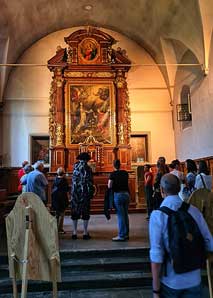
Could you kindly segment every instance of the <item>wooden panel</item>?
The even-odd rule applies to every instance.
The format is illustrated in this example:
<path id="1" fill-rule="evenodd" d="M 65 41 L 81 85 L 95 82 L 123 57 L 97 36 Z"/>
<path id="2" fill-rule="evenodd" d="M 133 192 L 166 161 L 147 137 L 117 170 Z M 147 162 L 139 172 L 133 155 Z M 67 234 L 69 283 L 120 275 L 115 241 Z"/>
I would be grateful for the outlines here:
<path id="1" fill-rule="evenodd" d="M 63 152 L 62 151 L 58 151 L 57 149 L 56 154 L 56 165 L 61 165 L 62 164 L 63 156 Z"/>
<path id="2" fill-rule="evenodd" d="M 18 191 L 18 183 L 19 185 L 18 172 L 19 168 L 13 167 L 15 168 L 0 168 L 0 188 L 2 188 L 6 189 L 8 194 L 11 195 L 9 194 L 17 193 Z"/>
<path id="3" fill-rule="evenodd" d="M 209 163 L 210 173 L 213 177 L 213 159 L 209 159 Z"/>
<path id="4" fill-rule="evenodd" d="M 107 155 L 106 161 L 107 159 L 107 164 L 111 164 L 112 166 L 113 162 L 114 156 L 112 152 L 108 152 L 107 150 L 106 157 Z"/>
<path id="5" fill-rule="evenodd" d="M 74 149 L 76 150 L 72 149 L 74 150 L 68 150 L 68 162 L 67 169 L 70 173 L 71 172 L 73 171 L 73 165 L 76 163 L 77 159 L 76 159 L 79 153 L 79 149 Z"/>
<path id="6" fill-rule="evenodd" d="M 7 190 L 5 189 L 0 189 L 0 201 L 5 201 L 7 196 Z"/>
<path id="7" fill-rule="evenodd" d="M 120 158 L 121 166 L 123 164 L 127 164 L 127 155 L 126 151 L 121 150 L 123 151 L 121 151 L 120 149 Z"/>
<path id="8" fill-rule="evenodd" d="M 119 160 L 120 158 L 121 164 L 123 169 L 127 170 L 131 170 L 130 153 L 131 153 L 130 150 L 131 150 L 130 147 L 124 147 L 126 148 L 121 147 L 123 148 L 119 148 L 118 155 Z"/>
<path id="9" fill-rule="evenodd" d="M 104 200 L 105 192 L 107 188 L 108 180 L 110 173 L 111 172 L 97 172 L 99 173 L 94 173 L 93 180 L 94 178 L 94 185 L 96 190 L 95 195 L 92 200 L 91 203 L 91 213 L 95 213 L 102 214 L 104 209 Z M 130 209 L 131 211 L 136 210 L 137 206 L 136 202 L 135 183 L 135 176 L 134 172 L 130 172 L 132 173 L 129 173 L 129 185 L 131 200 L 130 205 Z M 51 191 L 54 178 L 56 174 L 54 173 L 49 173 L 48 180 L 49 184 L 48 185 L 48 205 L 51 206 Z M 67 178 L 70 186 L 71 186 L 71 176 L 70 174 Z M 70 211 L 68 207 L 68 212 Z"/>

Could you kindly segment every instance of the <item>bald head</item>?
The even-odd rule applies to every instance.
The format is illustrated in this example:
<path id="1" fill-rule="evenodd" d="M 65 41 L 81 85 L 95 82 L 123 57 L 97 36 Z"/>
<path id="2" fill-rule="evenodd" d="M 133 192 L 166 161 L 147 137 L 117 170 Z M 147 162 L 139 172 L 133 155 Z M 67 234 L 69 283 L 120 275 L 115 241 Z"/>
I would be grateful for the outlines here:
<path id="1" fill-rule="evenodd" d="M 167 195 L 177 195 L 179 193 L 180 189 L 180 182 L 179 178 L 172 174 L 165 174 L 161 179 L 160 185 L 164 194 Z"/>
<path id="2" fill-rule="evenodd" d="M 40 171 L 41 173 L 43 171 L 44 167 L 44 166 L 43 162 L 37 161 L 34 165 L 34 169 L 36 169 Z"/>

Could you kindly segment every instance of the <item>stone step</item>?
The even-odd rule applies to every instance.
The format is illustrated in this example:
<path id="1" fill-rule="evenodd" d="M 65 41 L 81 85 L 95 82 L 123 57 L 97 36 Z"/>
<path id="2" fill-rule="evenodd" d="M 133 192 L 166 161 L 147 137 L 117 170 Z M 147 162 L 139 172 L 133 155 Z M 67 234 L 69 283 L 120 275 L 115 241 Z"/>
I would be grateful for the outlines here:
<path id="1" fill-rule="evenodd" d="M 143 273 L 139 271 L 124 272 L 118 271 L 104 272 L 93 272 L 85 274 L 82 272 L 75 273 L 77 272 L 70 273 L 62 278 L 62 282 L 58 283 L 58 290 L 61 291 L 76 289 L 89 289 L 118 288 L 129 287 L 133 288 L 138 287 L 147 288 L 151 288 L 152 282 L 151 273 Z M 32 281 L 28 281 L 28 292 L 44 292 L 52 290 L 52 285 L 50 282 Z M 12 282 L 9 278 L 5 278 L 0 280 L 0 293 L 12 293 Z M 21 289 L 21 283 L 20 281 L 17 282 L 18 288 L 19 293 Z M 205 284 L 207 283 L 206 279 L 206 275 L 203 275 L 203 280 Z"/>
<path id="2" fill-rule="evenodd" d="M 95 270 L 97 271 L 101 271 L 116 270 L 118 267 L 120 271 L 123 270 L 125 271 L 130 270 L 133 268 L 137 270 L 139 269 L 143 271 L 149 271 L 150 273 L 150 261 L 148 257 L 147 258 L 135 257 L 127 257 L 129 258 L 123 257 L 111 257 L 109 258 L 99 258 L 77 259 L 68 259 L 61 262 L 61 266 L 63 271 L 73 270 L 78 271 L 86 270 L 89 271 Z"/>
<path id="3" fill-rule="evenodd" d="M 88 250 L 61 251 L 61 260 L 62 282 L 58 283 L 58 288 L 59 292 L 68 291 L 68 292 L 83 289 L 100 289 L 106 288 L 110 289 L 115 288 L 131 288 L 133 289 L 138 287 L 150 289 L 152 284 L 152 280 L 150 268 L 150 264 L 148 254 L 149 248 L 119 248 L 121 249 L 99 250 L 94 249 Z M 8 265 L 5 263 L 0 266 L 0 293 L 5 294 L 12 293 L 12 282 L 9 275 Z M 28 283 L 28 292 L 37 294 L 39 292 L 46 297 L 45 294 L 52 290 L 52 285 L 50 282 L 30 281 Z M 21 281 L 18 281 L 18 287 L 19 293 L 21 288 Z M 203 278 L 206 282 L 206 273 L 204 270 L 203 274 Z"/>
<path id="4" fill-rule="evenodd" d="M 83 259 L 94 258 L 107 258 L 114 257 L 112 258 L 121 257 L 127 258 L 132 257 L 141 257 L 141 258 L 150 256 L 149 255 L 149 248 L 147 247 L 118 247 L 120 248 L 104 249 L 80 249 L 64 250 L 60 251 L 60 256 L 61 260 L 71 259 L 75 259 L 79 258 Z"/>
<path id="5" fill-rule="evenodd" d="M 120 248 L 116 249 L 104 250 L 89 249 L 66 251 L 60 251 L 62 278 L 62 282 L 58 284 L 59 291 L 72 289 L 101 288 L 106 288 L 146 286 L 151 286 L 151 281 L 150 264 L 148 256 L 148 248 Z M 12 293 L 12 284 L 9 275 L 8 265 L 5 257 L 3 262 L 0 267 L 0 293 Z M 31 292 L 44 291 L 42 292 L 51 291 L 52 286 L 51 283 L 47 282 L 29 281 L 28 286 L 28 291 Z M 19 290 L 20 288 L 20 280 L 19 282 Z"/>
<path id="6" fill-rule="evenodd" d="M 133 270 L 133 271 L 138 270 L 143 273 L 150 272 L 150 262 L 148 257 L 122 257 L 118 257 L 98 258 L 91 257 L 87 258 L 69 258 L 71 259 L 66 258 L 65 260 L 61 260 L 61 266 L 62 278 L 67 275 L 75 273 L 77 274 L 80 272 L 85 275 L 93 271 L 96 272 L 109 272 L 115 270 L 115 271 L 119 269 L 120 272 L 125 272 Z M 9 275 L 9 269 L 8 264 L 2 264 L 0 267 L 0 279 L 7 279 Z"/>
<path id="7" fill-rule="evenodd" d="M 149 255 L 149 248 L 147 247 L 118 247 L 120 248 L 104 249 L 79 249 L 65 250 L 67 249 L 60 250 L 60 257 L 61 261 L 68 259 L 68 260 L 72 259 L 76 259 L 101 258 L 108 258 L 113 257 L 111 258 L 120 257 L 128 258 L 131 257 L 137 257 L 141 258 L 150 256 Z M 0 255 L 0 266 L 3 265 L 8 264 L 8 256 L 4 254 Z"/>
<path id="8" fill-rule="evenodd" d="M 123 272 L 119 270 L 115 271 L 99 272 L 77 271 L 69 272 L 66 274 L 62 274 L 62 282 L 58 283 L 58 290 L 83 289 L 94 289 L 124 287 L 135 287 L 140 286 L 151 287 L 151 273 L 143 273 L 140 271 Z M 33 281 L 28 281 L 28 292 L 47 291 L 51 291 L 53 285 L 49 282 Z M 12 293 L 12 283 L 11 279 L 5 277 L 0 279 L 0 293 Z M 21 282 L 17 281 L 19 292 L 20 288 Z"/>

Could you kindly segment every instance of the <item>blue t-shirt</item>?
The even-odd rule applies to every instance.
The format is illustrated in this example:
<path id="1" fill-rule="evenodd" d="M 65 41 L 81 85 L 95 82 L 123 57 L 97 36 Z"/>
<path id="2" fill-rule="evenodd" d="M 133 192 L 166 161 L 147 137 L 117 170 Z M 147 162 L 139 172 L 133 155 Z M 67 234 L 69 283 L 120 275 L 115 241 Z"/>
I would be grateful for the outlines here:
<path id="1" fill-rule="evenodd" d="M 48 185 L 48 182 L 44 174 L 38 170 L 34 170 L 27 175 L 26 184 L 26 191 L 28 192 L 32 192 L 36 194 L 40 197 L 42 201 L 46 201 L 46 194 L 45 190 L 47 185 Z"/>

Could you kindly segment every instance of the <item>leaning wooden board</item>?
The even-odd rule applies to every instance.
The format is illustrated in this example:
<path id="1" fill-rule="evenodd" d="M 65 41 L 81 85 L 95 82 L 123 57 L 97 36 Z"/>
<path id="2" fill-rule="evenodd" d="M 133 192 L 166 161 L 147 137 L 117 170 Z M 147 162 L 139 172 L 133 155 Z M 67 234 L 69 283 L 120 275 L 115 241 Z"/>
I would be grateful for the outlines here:
<path id="1" fill-rule="evenodd" d="M 14 254 L 17 260 L 22 261 L 24 254 L 25 231 L 26 223 L 26 219 L 25 212 L 26 206 L 31 206 L 30 211 L 30 222 L 29 245 L 28 262 L 27 279 L 32 280 L 52 281 L 51 262 L 52 258 L 56 258 L 56 278 L 59 283 L 61 281 L 60 260 L 59 251 L 57 225 L 56 218 L 50 215 L 43 203 L 38 196 L 33 193 L 24 193 L 19 196 L 13 209 L 7 217 L 6 222 L 7 238 L 9 262 L 10 277 L 14 279 L 13 262 L 10 256 Z M 16 279 L 21 279 L 22 275 L 23 263 L 19 262 L 15 262 L 15 267 Z"/>

